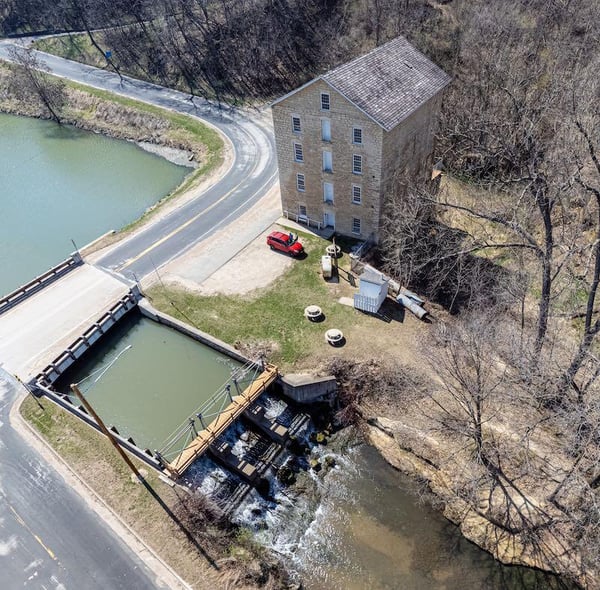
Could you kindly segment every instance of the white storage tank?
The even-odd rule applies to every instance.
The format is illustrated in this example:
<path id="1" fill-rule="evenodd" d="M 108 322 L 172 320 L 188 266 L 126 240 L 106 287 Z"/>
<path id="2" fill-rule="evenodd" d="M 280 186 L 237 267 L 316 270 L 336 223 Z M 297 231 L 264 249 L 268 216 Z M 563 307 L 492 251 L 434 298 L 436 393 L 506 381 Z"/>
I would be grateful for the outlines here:
<path id="1" fill-rule="evenodd" d="M 332 276 L 332 260 L 331 256 L 327 255 L 323 255 L 321 258 L 321 263 L 323 278 L 326 279 L 330 279 Z"/>

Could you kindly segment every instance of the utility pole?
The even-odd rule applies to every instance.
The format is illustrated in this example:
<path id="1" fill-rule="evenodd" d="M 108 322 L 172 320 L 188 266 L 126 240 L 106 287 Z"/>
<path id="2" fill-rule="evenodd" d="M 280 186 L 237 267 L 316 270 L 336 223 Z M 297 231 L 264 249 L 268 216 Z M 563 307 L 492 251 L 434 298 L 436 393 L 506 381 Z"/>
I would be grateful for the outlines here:
<path id="1" fill-rule="evenodd" d="M 71 384 L 70 388 L 80 400 L 87 411 L 93 417 L 103 433 L 104 433 L 120 455 L 140 482 L 145 480 L 126 453 L 119 444 L 111 431 L 107 428 L 102 420 L 98 415 L 79 389 L 77 384 Z"/>

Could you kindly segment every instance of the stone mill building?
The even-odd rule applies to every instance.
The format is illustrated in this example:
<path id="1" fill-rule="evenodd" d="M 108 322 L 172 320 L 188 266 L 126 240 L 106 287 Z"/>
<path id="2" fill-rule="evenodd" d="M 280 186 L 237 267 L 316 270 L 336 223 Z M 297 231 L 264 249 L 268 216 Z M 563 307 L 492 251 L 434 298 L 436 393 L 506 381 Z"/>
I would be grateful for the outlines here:
<path id="1" fill-rule="evenodd" d="M 431 177 L 433 146 L 443 90 L 450 81 L 450 77 L 403 38 L 399 37 L 361 56 L 322 75 L 275 101 L 272 105 L 283 213 L 289 218 L 317 229 L 331 228 L 338 234 L 377 241 L 386 184 L 398 169 L 417 179 L 427 179 Z"/>

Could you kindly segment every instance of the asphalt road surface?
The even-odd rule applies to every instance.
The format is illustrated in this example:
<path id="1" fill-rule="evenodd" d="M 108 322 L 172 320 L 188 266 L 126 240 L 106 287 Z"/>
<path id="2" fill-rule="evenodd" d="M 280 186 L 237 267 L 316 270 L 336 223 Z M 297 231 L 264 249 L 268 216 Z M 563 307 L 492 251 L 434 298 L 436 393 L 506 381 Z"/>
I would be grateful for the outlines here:
<path id="1" fill-rule="evenodd" d="M 0 369 L 0 589 L 7 590 L 22 588 L 49 590 L 114 590 L 146 590 L 166 587 L 155 583 L 155 577 L 142 562 L 105 524 L 43 459 L 10 427 L 8 414 L 17 394 L 17 383 Z"/>
<path id="2" fill-rule="evenodd" d="M 158 588 L 149 570 L 108 528 L 22 438 L 10 425 L 7 414 L 16 397 L 17 385 L 0 369 L 0 588 L 9 590 L 25 587 L 48 590 L 95 589 L 109 590 L 122 588 L 129 590 Z M 232 168 L 218 181 L 199 196 L 174 210 L 162 219 L 113 247 L 97 264 L 132 278 L 140 279 L 177 257 L 251 207 L 275 184 L 277 172 L 273 137 L 264 115 L 220 109 L 201 99 L 190 100 L 188 95 L 127 77 L 122 80 L 115 74 L 38 52 L 39 59 L 56 75 L 201 118 L 220 129 L 230 141 L 234 152 Z M 0 58 L 10 59 L 9 50 L 14 43 L 0 40 Z"/>
<path id="3" fill-rule="evenodd" d="M 159 221 L 148 226 L 142 231 L 124 240 L 102 257 L 96 264 L 118 272 L 129 278 L 140 279 L 160 268 L 246 211 L 262 197 L 276 182 L 277 170 L 273 136 L 264 114 L 228 109 L 220 109 L 210 102 L 197 98 L 190 100 L 190 95 L 124 76 L 122 80 L 115 73 L 42 53 L 36 52 L 37 57 L 56 75 L 196 117 L 217 127 L 230 141 L 234 151 L 233 166 L 222 178 L 193 200 L 181 206 Z M 10 59 L 9 49 L 15 44 L 6 40 L 0 42 L 0 58 Z"/>

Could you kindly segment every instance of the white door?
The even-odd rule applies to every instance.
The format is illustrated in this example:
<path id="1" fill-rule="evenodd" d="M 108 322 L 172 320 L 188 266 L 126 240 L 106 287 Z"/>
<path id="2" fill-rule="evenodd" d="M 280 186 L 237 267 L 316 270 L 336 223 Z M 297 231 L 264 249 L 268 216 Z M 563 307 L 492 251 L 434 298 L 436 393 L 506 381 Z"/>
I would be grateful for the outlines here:
<path id="1" fill-rule="evenodd" d="M 325 212 L 323 218 L 323 220 L 324 226 L 329 227 L 335 228 L 335 213 L 331 212 Z"/>

